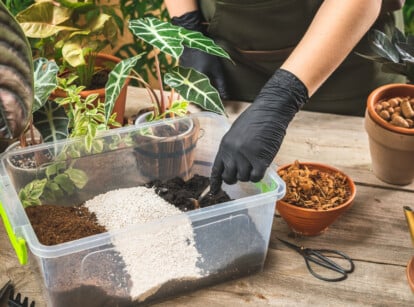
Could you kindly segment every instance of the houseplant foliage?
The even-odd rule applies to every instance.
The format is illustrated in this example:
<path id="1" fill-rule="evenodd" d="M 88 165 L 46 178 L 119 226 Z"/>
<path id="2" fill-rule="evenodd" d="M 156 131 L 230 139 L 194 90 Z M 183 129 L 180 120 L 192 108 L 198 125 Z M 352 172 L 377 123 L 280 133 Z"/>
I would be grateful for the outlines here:
<path id="1" fill-rule="evenodd" d="M 14 16 L 19 12 L 25 9 L 29 6 L 35 2 L 35 0 L 2 0 L 6 7 L 13 15 Z"/>
<path id="2" fill-rule="evenodd" d="M 165 21 L 152 17 L 147 17 L 131 20 L 128 25 L 132 33 L 154 48 L 156 69 L 161 91 L 160 97 L 153 97 L 155 101 L 154 113 L 151 119 L 157 119 L 173 106 L 173 100 L 166 101 L 162 91 L 163 87 L 162 81 L 180 94 L 186 100 L 197 105 L 203 109 L 209 111 L 224 115 L 225 113 L 224 107 L 217 91 L 211 84 L 207 76 L 191 68 L 176 66 L 168 70 L 164 75 L 163 81 L 157 59 L 157 54 L 162 53 L 167 54 L 177 60 L 179 59 L 185 47 L 200 49 L 205 52 L 213 55 L 225 58 L 230 60 L 228 53 L 209 38 L 205 36 L 200 32 L 188 30 Z M 187 107 L 183 103 L 182 107 Z"/>
<path id="3" fill-rule="evenodd" d="M 47 166 L 45 170 L 45 178 L 32 180 L 19 191 L 19 197 L 24 206 L 39 205 L 42 201 L 51 202 L 64 196 L 73 194 L 76 190 L 81 189 L 87 184 L 88 178 L 84 171 L 66 164 L 73 159 L 72 164 L 82 152 L 93 153 L 102 152 L 104 145 L 102 140 L 95 140 L 96 135 L 101 131 L 105 131 L 118 124 L 115 120 L 116 114 L 112 113 L 113 107 L 125 81 L 140 55 L 118 63 L 111 72 L 107 83 L 105 101 L 96 101 L 96 95 L 92 94 L 84 99 L 79 95 L 83 88 L 74 84 L 72 79 L 60 78 L 58 86 L 67 92 L 67 97 L 58 99 L 56 102 L 48 100 L 46 104 L 35 113 L 40 113 L 39 122 L 43 124 L 43 129 L 39 129 L 45 139 L 47 139 L 44 133 L 57 136 L 52 138 L 55 141 L 60 138 L 84 136 L 85 141 L 81 147 L 78 143 L 65 146 L 59 150 L 55 150 L 54 162 Z M 60 132 L 55 127 L 62 127 Z"/>
<path id="4" fill-rule="evenodd" d="M 94 55 L 108 46 L 113 47 L 117 41 L 118 37 L 118 26 L 116 22 L 116 15 L 113 10 L 107 10 L 103 11 L 103 6 L 98 5 L 95 1 L 69 1 L 65 0 L 51 1 L 46 0 L 37 2 L 17 14 L 16 18 L 26 34 L 31 40 L 35 56 L 45 57 L 49 59 L 54 59 L 58 63 L 62 70 L 67 69 L 75 71 L 79 78 L 80 84 L 89 87 L 92 81 L 92 77 L 95 72 L 95 59 Z"/>
<path id="5" fill-rule="evenodd" d="M 46 178 L 33 180 L 20 190 L 19 195 L 25 206 L 31 204 L 38 204 L 40 199 L 52 200 L 61 195 L 71 194 L 77 189 L 81 189 L 87 182 L 86 173 L 65 163 L 68 156 L 76 158 L 78 150 L 88 151 L 99 150 L 99 145 L 93 146 L 93 137 L 101 130 L 105 130 L 114 124 L 112 111 L 114 104 L 114 100 L 122 89 L 108 82 L 109 94 L 104 102 L 95 107 L 87 101 L 93 98 L 76 101 L 79 86 L 72 86 L 69 81 L 63 81 L 64 87 L 73 92 L 72 98 L 76 104 L 65 107 L 65 101 L 54 102 L 47 99 L 56 87 L 58 67 L 55 62 L 44 58 L 38 58 L 33 62 L 30 46 L 19 24 L 0 2 L 0 17 L 3 24 L 8 25 L 0 35 L 3 46 L 0 69 L 0 105 L 4 115 L 1 120 L 2 127 L 2 137 L 13 138 L 24 135 L 28 126 L 36 126 L 45 140 L 55 141 L 70 136 L 87 135 L 83 148 L 72 148 L 68 146 L 56 146 L 57 151 L 51 152 L 52 157 L 45 169 Z M 112 72 L 116 76 L 116 80 L 123 84 L 139 56 L 136 56 L 125 61 L 116 66 Z M 77 124 L 73 127 L 69 126 L 71 120 Z M 74 135 L 67 135 L 68 129 L 73 131 Z M 15 122 L 22 125 L 16 126 Z"/>
<path id="6" fill-rule="evenodd" d="M 156 61 L 153 53 L 149 52 L 152 47 L 137 36 L 133 35 L 131 40 L 125 43 L 117 50 L 116 55 L 122 58 L 132 57 L 137 54 L 146 54 L 137 63 L 134 69 L 144 80 L 150 80 L 150 78 L 157 78 Z M 168 12 L 163 4 L 164 0 L 154 0 L 150 1 L 144 0 L 119 0 L 119 8 L 122 14 L 123 20 L 131 20 L 144 17 L 156 17 L 162 20 L 169 21 L 169 16 Z M 172 67 L 176 64 L 175 59 L 167 55 L 168 54 L 159 53 L 157 58 L 159 63 L 160 70 L 163 72 Z"/>
<path id="7" fill-rule="evenodd" d="M 405 33 L 410 34 L 414 34 L 414 1 L 412 0 L 405 0 L 405 3 L 402 10 L 403 10 L 404 22 Z"/>
<path id="8" fill-rule="evenodd" d="M 406 35 L 394 26 L 391 32 L 391 36 L 377 29 L 372 29 L 368 34 L 369 45 L 373 53 L 363 53 L 357 52 L 357 54 L 369 60 L 382 63 L 382 71 L 390 73 L 399 74 L 407 77 L 410 82 L 414 82 L 414 35 L 410 34 Z"/>

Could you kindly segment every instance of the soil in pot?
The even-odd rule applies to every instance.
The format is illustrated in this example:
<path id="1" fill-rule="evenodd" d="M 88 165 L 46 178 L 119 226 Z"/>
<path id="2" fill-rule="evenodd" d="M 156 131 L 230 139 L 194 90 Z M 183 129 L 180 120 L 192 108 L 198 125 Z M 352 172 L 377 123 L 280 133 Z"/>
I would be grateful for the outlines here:
<path id="1" fill-rule="evenodd" d="M 205 233 L 205 228 L 192 225 L 188 218 L 181 219 L 177 238 L 173 233 L 177 233 L 177 226 L 172 229 L 160 229 L 159 236 L 144 240 L 134 237 L 134 240 L 118 241 L 115 237 L 111 245 L 97 248 L 97 252 L 88 261 L 94 264 L 84 266 L 82 274 L 82 284 L 77 283 L 79 279 L 79 263 L 84 260 L 86 252 L 71 255 L 74 265 L 67 265 L 62 278 L 54 287 L 51 295 L 53 303 L 59 306 L 74 306 L 78 305 L 99 306 L 115 305 L 126 306 L 157 301 L 213 283 L 250 274 L 260 269 L 264 259 L 260 249 L 264 241 L 259 233 L 245 228 L 246 223 L 254 225 L 253 222 L 246 221 L 247 213 L 244 219 L 233 218 L 231 226 L 227 223 L 218 223 L 210 233 Z M 134 210 L 120 207 L 119 195 L 107 193 L 95 201 L 101 209 L 108 204 L 107 212 L 97 211 L 92 201 L 70 210 L 75 216 L 77 228 L 91 227 L 96 232 L 111 230 L 121 226 L 126 226 L 127 220 L 135 215 Z M 163 182 L 155 181 L 140 189 L 151 188 L 156 196 L 168 201 L 169 210 L 175 214 L 180 211 L 194 210 L 193 204 L 188 198 L 197 198 L 209 183 L 208 178 L 196 175 L 186 182 L 177 177 Z M 224 191 L 215 198 L 209 198 L 201 203 L 203 207 L 226 201 L 230 199 Z M 216 273 L 207 271 L 209 267 L 217 267 L 215 261 L 222 261 L 222 269 Z M 146 245 L 160 247 L 137 259 L 142 250 L 147 250 Z M 64 222 L 57 222 L 58 228 L 48 227 L 53 231 L 66 229 Z M 57 237 L 56 234 L 49 236 L 37 233 L 42 230 L 33 225 L 39 239 L 44 236 L 50 238 Z M 110 287 L 114 278 L 121 286 L 115 290 Z M 149 212 L 141 213 L 144 209 L 140 208 L 141 219 L 149 218 Z M 241 223 L 240 232 L 231 231 L 237 223 Z M 247 254 L 234 262 L 233 254 Z M 101 283 L 108 279 L 108 272 L 112 273 L 107 287 Z M 35 210 L 42 206 L 27 209 L 32 217 Z M 99 253 L 99 250 L 113 249 L 113 253 Z M 229 236 L 233 242 L 238 242 L 233 246 L 228 246 Z M 153 271 L 148 276 L 144 274 L 150 266 Z M 92 215 L 80 209 L 87 207 Z M 211 255 L 224 255 L 216 260 Z M 65 207 L 56 206 L 56 209 L 69 210 Z M 117 211 L 113 210 L 114 202 L 118 206 Z M 171 267 L 166 276 L 165 267 Z M 151 200 L 147 204 L 153 205 L 155 201 Z M 86 259 L 92 254 L 89 249 Z M 104 230 L 98 227 L 104 224 Z M 136 208 L 137 201 L 132 202 Z M 118 211 L 121 215 L 117 216 Z"/>

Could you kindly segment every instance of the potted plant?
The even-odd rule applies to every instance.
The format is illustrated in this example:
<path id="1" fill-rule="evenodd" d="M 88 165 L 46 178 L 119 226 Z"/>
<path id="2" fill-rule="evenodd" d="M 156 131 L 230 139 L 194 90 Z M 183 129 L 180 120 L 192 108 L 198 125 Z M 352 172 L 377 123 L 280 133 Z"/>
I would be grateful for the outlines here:
<path id="1" fill-rule="evenodd" d="M 2 37 L 2 45 L 9 46 L 2 51 L 2 75 L 7 78 L 1 79 L 0 86 L 2 95 L 1 106 L 4 111 L 2 121 L 2 137 L 10 139 L 20 139 L 19 146 L 34 145 L 44 141 L 56 141 L 70 137 L 86 136 L 84 146 L 80 148 L 72 148 L 68 146 L 50 151 L 37 150 L 34 155 L 30 149 L 18 156 L 25 161 L 31 161 L 28 166 L 21 168 L 9 160 L 8 167 L 21 169 L 23 175 L 13 179 L 17 188 L 22 188 L 22 198 L 38 201 L 42 194 L 38 191 L 46 191 L 49 187 L 55 192 L 59 191 L 72 192 L 74 187 L 80 188 L 84 186 L 86 181 L 84 174 L 71 165 L 67 170 L 62 168 L 61 161 L 67 158 L 70 153 L 72 158 L 76 158 L 76 151 L 98 152 L 101 148 L 98 142 L 93 142 L 94 137 L 99 131 L 106 130 L 117 125 L 113 111 L 116 99 L 121 91 L 112 81 L 116 75 L 115 80 L 123 84 L 139 56 L 131 58 L 115 66 L 109 77 L 111 81 L 107 83 L 105 101 L 94 102 L 97 95 L 90 95 L 83 99 L 79 94 L 83 87 L 72 84 L 73 79 L 61 79 L 60 87 L 68 93 L 68 97 L 60 99 L 56 102 L 48 100 L 49 95 L 57 86 L 57 75 L 58 68 L 55 62 L 44 58 L 38 58 L 33 62 L 30 46 L 18 23 L 8 12 L 5 7 L 1 6 L 3 22 L 11 27 L 4 29 Z M 43 174 L 47 174 L 48 182 L 39 182 L 38 178 Z M 35 128 L 37 128 L 38 134 L 35 138 Z M 18 59 L 15 54 L 23 54 Z M 13 170 L 13 175 L 20 172 Z"/>
<path id="2" fill-rule="evenodd" d="M 158 96 L 153 90 L 149 90 L 153 103 L 153 109 L 136 120 L 138 124 L 160 120 L 166 120 L 174 116 L 182 117 L 187 114 L 189 103 L 193 103 L 202 109 L 220 114 L 225 116 L 225 110 L 217 90 L 211 84 L 207 76 L 191 68 L 176 66 L 169 69 L 162 77 L 158 59 L 159 52 L 168 55 L 178 61 L 185 47 L 199 49 L 210 54 L 228 59 L 230 58 L 226 51 L 214 43 L 214 41 L 206 37 L 202 33 L 185 29 L 153 17 L 148 17 L 130 20 L 129 27 L 133 34 L 152 47 L 155 54 L 155 68 L 159 85 L 160 92 Z M 170 178 L 178 175 L 182 175 L 182 171 L 192 165 L 194 156 L 193 150 L 199 135 L 199 126 L 196 121 L 185 119 L 176 127 L 166 132 L 157 130 L 157 126 L 149 126 L 146 134 L 137 136 L 145 146 L 141 146 L 137 152 L 137 160 L 142 166 L 142 170 L 147 176 L 155 178 Z M 163 91 L 164 83 L 172 89 L 168 98 Z M 149 87 L 142 78 L 138 78 L 148 89 Z"/>
<path id="3" fill-rule="evenodd" d="M 96 3 L 98 1 L 42 1 L 35 3 L 24 10 L 19 12 L 16 16 L 27 37 L 31 40 L 34 57 L 40 56 L 55 60 L 59 65 L 60 73 L 69 78 L 73 75 L 77 75 L 76 85 L 85 87 L 80 95 L 84 98 L 93 93 L 98 93 L 98 100 L 104 101 L 105 86 L 110 72 L 116 64 L 120 62 L 120 58 L 102 52 L 105 48 L 114 46 L 118 38 L 118 28 L 117 23 L 119 18 L 113 9 Z M 114 108 L 114 112 L 117 113 L 117 122 L 122 125 L 125 108 L 125 103 L 128 80 Z M 58 88 L 54 93 L 55 97 L 64 97 L 66 93 Z"/>
<path id="4" fill-rule="evenodd" d="M 42 201 L 52 201 L 65 195 L 71 195 L 78 192 L 86 187 L 89 180 L 85 170 L 90 170 L 86 172 L 95 176 L 103 175 L 99 172 L 99 161 L 104 159 L 106 163 L 118 165 L 113 155 L 102 155 L 99 160 L 95 158 L 93 163 L 87 158 L 76 160 L 82 155 L 86 157 L 103 151 L 105 145 L 102 139 L 94 140 L 99 131 L 104 131 L 120 125 L 115 120 L 116 115 L 111 112 L 121 89 L 120 87 L 113 88 L 113 83 L 108 81 L 106 91 L 105 102 L 96 99 L 97 94 L 91 94 L 85 98 L 81 97 L 82 86 L 76 86 L 73 82 L 75 78 L 69 79 L 62 78 L 58 85 L 68 96 L 56 99 L 56 102 L 50 101 L 40 110 L 41 114 L 37 117 L 39 124 L 39 131 L 44 139 L 48 139 L 47 134 L 53 133 L 58 135 L 62 138 L 69 138 L 84 137 L 84 142 L 80 147 L 78 143 L 74 145 L 68 144 L 62 146 L 57 146 L 50 155 L 50 160 L 45 164 L 41 164 L 43 172 L 37 175 L 38 169 L 34 170 L 37 176 L 31 177 L 24 174 L 24 182 L 15 183 L 16 188 L 20 188 L 19 197 L 25 206 L 38 204 Z M 116 80 L 122 84 L 139 57 L 137 56 L 116 65 L 109 77 L 111 81 L 116 75 Z M 102 177 L 101 184 L 104 179 L 110 180 L 111 176 L 106 175 Z M 61 134 L 57 132 L 57 127 L 62 127 Z M 55 145 L 58 138 L 54 137 L 52 141 Z M 106 146 L 112 145 L 117 146 L 118 144 L 113 143 Z M 118 159 L 121 152 L 117 151 Z"/>
<path id="5" fill-rule="evenodd" d="M 408 83 L 387 84 L 376 89 L 368 96 L 365 120 L 365 127 L 368 134 L 373 173 L 381 180 L 388 183 L 398 185 L 405 185 L 411 183 L 414 178 L 414 167 L 413 163 L 414 149 L 414 114 L 413 110 L 414 106 L 414 85 L 410 82 L 414 81 L 414 35 L 405 35 L 395 27 L 390 37 L 385 33 L 375 29 L 370 32 L 368 38 L 374 55 L 364 54 L 358 54 L 368 59 L 382 63 L 382 69 L 387 72 L 402 75 L 408 78 Z"/>
<path id="6" fill-rule="evenodd" d="M 2 80 L 0 81 L 1 97 L 0 102 L 2 118 L 2 138 L 8 141 L 8 147 L 11 151 L 13 147 L 18 145 L 22 147 L 40 142 L 36 137 L 33 121 L 33 115 L 40 111 L 44 107 L 48 96 L 55 86 L 57 67 L 54 63 L 42 58 L 38 59 L 33 63 L 30 46 L 23 32 L 16 21 L 2 3 L 1 9 L 1 13 L 2 22 L 9 26 L 4 28 L 2 38 L 2 53 L 1 70 Z M 18 164 L 17 161 L 9 163 L 10 167 L 16 167 L 23 164 L 29 159 L 26 157 L 20 157 L 23 162 Z M 31 157 L 31 159 L 44 159 L 43 155 L 41 156 Z M 16 180 L 20 182 L 18 175 Z"/>

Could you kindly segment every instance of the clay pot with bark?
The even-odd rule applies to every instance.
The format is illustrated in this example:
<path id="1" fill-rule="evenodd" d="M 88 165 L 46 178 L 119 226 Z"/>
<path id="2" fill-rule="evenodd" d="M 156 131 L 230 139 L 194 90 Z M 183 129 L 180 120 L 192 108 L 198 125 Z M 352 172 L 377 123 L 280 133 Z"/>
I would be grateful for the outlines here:
<path id="1" fill-rule="evenodd" d="M 367 108 L 365 118 L 365 128 L 368 134 L 373 173 L 381 180 L 388 183 L 396 185 L 406 185 L 411 183 L 414 178 L 414 127 L 413 123 L 414 119 L 414 85 L 410 84 L 388 84 L 374 90 L 369 96 L 367 100 Z"/>
<path id="2" fill-rule="evenodd" d="M 276 201 L 276 209 L 292 230 L 296 233 L 307 236 L 313 236 L 321 234 L 347 210 L 352 206 L 356 193 L 356 188 L 352 179 L 341 171 L 333 167 L 324 164 L 307 162 L 296 162 L 283 166 L 278 169 L 278 173 L 286 184 L 286 193 L 283 199 Z"/>

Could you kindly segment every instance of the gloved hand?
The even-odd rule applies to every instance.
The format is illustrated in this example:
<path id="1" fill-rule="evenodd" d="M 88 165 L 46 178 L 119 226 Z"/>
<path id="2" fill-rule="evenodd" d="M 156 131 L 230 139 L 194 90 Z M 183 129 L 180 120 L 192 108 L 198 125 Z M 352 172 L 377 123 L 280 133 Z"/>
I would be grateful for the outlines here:
<path id="1" fill-rule="evenodd" d="M 192 68 L 208 76 L 212 85 L 217 89 L 222 99 L 229 99 L 228 95 L 222 67 L 218 57 L 208 54 L 200 50 L 186 47 L 185 47 L 179 61 L 181 66 Z M 174 17 L 170 20 L 172 24 L 191 30 L 202 32 L 204 34 L 202 23 L 202 17 L 200 11 L 193 11 L 178 17 Z"/>
<path id="2" fill-rule="evenodd" d="M 230 129 L 223 137 L 213 165 L 211 176 L 211 194 L 219 191 L 223 180 L 228 184 L 235 184 L 237 180 L 259 182 L 263 177 L 266 170 L 273 160 L 283 140 L 288 125 L 295 115 L 308 99 L 308 92 L 306 86 L 293 74 L 286 70 L 278 69 L 265 85 L 254 101 L 236 120 Z"/>

